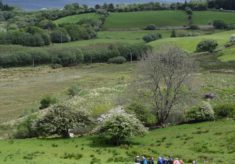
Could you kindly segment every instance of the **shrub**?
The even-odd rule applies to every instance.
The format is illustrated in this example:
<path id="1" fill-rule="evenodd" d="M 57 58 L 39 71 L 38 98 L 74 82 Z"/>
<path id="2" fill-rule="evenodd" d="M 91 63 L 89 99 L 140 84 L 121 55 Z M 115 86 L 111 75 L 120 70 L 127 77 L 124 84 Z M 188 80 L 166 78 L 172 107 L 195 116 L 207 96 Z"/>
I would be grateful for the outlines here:
<path id="1" fill-rule="evenodd" d="M 155 115 L 148 109 L 144 106 L 139 103 L 133 103 L 128 106 L 127 107 L 127 112 L 130 112 L 135 114 L 135 115 L 144 125 L 149 126 L 154 125 L 157 121 Z"/>
<path id="2" fill-rule="evenodd" d="M 215 113 L 218 118 L 226 118 L 230 117 L 231 118 L 235 118 L 235 104 L 223 104 L 215 106 L 214 111 L 215 109 Z"/>
<path id="3" fill-rule="evenodd" d="M 32 60 L 34 63 L 35 64 L 46 64 L 51 62 L 51 59 L 48 52 L 44 50 L 31 50 L 33 51 L 29 51 L 30 56 L 31 54 Z"/>
<path id="4" fill-rule="evenodd" d="M 54 97 L 50 96 L 47 96 L 43 98 L 40 102 L 40 104 L 41 104 L 39 108 L 42 109 L 48 108 L 49 106 L 56 103 L 57 101 L 58 100 Z"/>
<path id="5" fill-rule="evenodd" d="M 227 29 L 228 27 L 228 26 L 224 21 L 220 20 L 217 20 L 213 21 L 213 24 L 214 28 L 219 29 Z"/>
<path id="6" fill-rule="evenodd" d="M 30 138 L 38 136 L 37 135 L 37 133 L 34 125 L 36 118 L 36 116 L 29 116 L 20 123 L 18 124 L 16 128 L 16 132 L 14 134 L 14 138 L 22 139 L 26 138 Z"/>
<path id="7" fill-rule="evenodd" d="M 53 54 L 52 57 L 52 63 L 57 64 L 59 64 L 65 67 L 69 66 L 76 65 L 79 63 L 82 63 L 84 58 L 83 59 L 83 54 L 80 49 L 55 49 L 57 50 L 52 50 L 51 53 Z"/>
<path id="8" fill-rule="evenodd" d="M 172 38 L 175 38 L 176 36 L 176 31 L 174 30 L 172 30 L 171 35 Z"/>
<path id="9" fill-rule="evenodd" d="M 209 102 L 202 101 L 202 105 L 198 106 L 200 107 L 195 107 L 189 111 L 188 110 L 186 118 L 188 122 L 196 122 L 209 121 L 214 120 L 215 116 L 214 115 L 214 111 L 212 107 Z"/>
<path id="10" fill-rule="evenodd" d="M 92 120 L 88 112 L 82 111 L 75 111 L 68 107 L 59 105 L 61 106 L 56 106 L 48 111 L 48 113 L 44 116 L 36 121 L 36 127 L 39 136 L 45 136 L 58 135 L 62 137 L 69 137 L 69 130 L 72 130 L 76 128 L 85 127 L 89 126 L 92 124 Z"/>
<path id="11" fill-rule="evenodd" d="M 203 52 L 207 51 L 212 52 L 217 48 L 218 44 L 216 41 L 212 40 L 203 40 L 205 41 L 201 41 L 197 46 L 197 52 Z"/>
<path id="12" fill-rule="evenodd" d="M 64 67 L 60 64 L 52 64 L 50 65 L 52 69 L 56 69 Z"/>
<path id="13" fill-rule="evenodd" d="M 58 28 L 60 29 L 57 29 L 51 32 L 53 33 L 50 34 L 51 40 L 54 44 L 55 43 L 60 43 L 69 42 L 71 39 L 66 30 L 62 28 Z"/>
<path id="14" fill-rule="evenodd" d="M 68 95 L 73 96 L 75 96 L 79 94 L 80 92 L 81 94 L 81 88 L 77 85 L 75 85 L 71 87 L 68 89 Z"/>
<path id="15" fill-rule="evenodd" d="M 189 29 L 193 30 L 197 30 L 200 29 L 199 26 L 195 25 L 190 25 Z"/>
<path id="16" fill-rule="evenodd" d="M 95 132 L 108 141 L 110 141 L 113 143 L 111 144 L 119 145 L 124 141 L 130 137 L 138 135 L 143 135 L 146 131 L 146 129 L 142 124 L 134 115 L 128 114 L 125 112 L 121 110 L 122 111 L 113 111 L 113 113 L 110 113 L 104 116 L 103 116 L 102 120 L 99 125 Z"/>
<path id="17" fill-rule="evenodd" d="M 87 26 L 81 25 L 83 26 L 79 25 L 76 25 L 72 24 L 70 25 L 66 25 L 65 27 L 67 31 L 70 36 L 72 41 L 79 40 L 86 40 L 90 39 L 95 38 L 97 34 L 96 33 L 91 26 L 85 25 Z"/>
<path id="18" fill-rule="evenodd" d="M 235 34 L 233 34 L 230 38 L 230 42 L 234 42 L 235 44 Z"/>
<path id="19" fill-rule="evenodd" d="M 117 57 L 110 58 L 108 61 L 108 63 L 121 64 L 125 63 L 126 62 L 126 58 L 125 58 L 121 56 L 117 56 Z"/>
<path id="20" fill-rule="evenodd" d="M 152 33 L 154 34 L 149 34 L 144 36 L 143 39 L 144 41 L 148 43 L 149 42 L 160 39 L 162 38 L 161 34 L 157 33 Z"/>
<path id="21" fill-rule="evenodd" d="M 156 25 L 152 24 L 150 25 L 148 25 L 143 29 L 148 30 L 156 30 L 157 29 Z"/>

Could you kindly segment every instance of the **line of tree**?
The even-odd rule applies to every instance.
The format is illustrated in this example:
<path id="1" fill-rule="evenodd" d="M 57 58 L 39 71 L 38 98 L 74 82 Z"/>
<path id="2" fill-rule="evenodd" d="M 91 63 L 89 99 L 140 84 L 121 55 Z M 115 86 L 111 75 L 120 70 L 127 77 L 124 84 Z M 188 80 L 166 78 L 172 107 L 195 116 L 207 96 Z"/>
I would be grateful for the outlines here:
<path id="1" fill-rule="evenodd" d="M 98 5 L 100 4 L 95 5 L 95 9 L 104 9 L 110 12 L 126 12 L 139 11 L 158 10 L 168 10 L 170 9 L 183 10 L 187 7 L 189 7 L 194 10 L 207 10 L 208 5 L 207 4 L 206 2 L 199 2 L 201 1 L 195 2 L 187 2 L 187 1 L 184 3 L 165 3 L 153 2 L 145 3 L 133 4 L 121 5 L 119 4 L 115 5 L 111 3 L 109 4 L 105 3 L 102 5 Z"/>
<path id="2" fill-rule="evenodd" d="M 0 10 L 5 11 L 9 11 L 14 10 L 14 7 L 13 6 L 9 6 L 9 5 L 3 3 L 2 0 L 0 0 Z"/>
<path id="3" fill-rule="evenodd" d="M 235 10 L 235 4 L 234 0 L 208 0 L 208 6 L 209 8 L 222 9 L 231 10 Z"/>
<path id="4" fill-rule="evenodd" d="M 36 49 L 25 51 L 16 52 L 11 54 L 0 54 L 0 67 L 8 67 L 25 66 L 47 64 L 58 65 L 66 67 L 69 66 L 77 65 L 81 63 L 94 63 L 105 62 L 103 63 L 109 62 L 109 59 L 116 57 L 122 56 L 124 58 L 129 61 L 139 60 L 150 48 L 150 47 L 144 44 L 133 44 L 135 45 L 127 44 L 109 44 L 107 45 L 99 45 L 93 46 L 93 48 L 89 47 L 89 48 L 86 47 L 82 49 L 76 48 L 59 48 L 43 49 L 45 50 L 40 49 Z"/>
<path id="5" fill-rule="evenodd" d="M 18 44 L 20 45 L 36 47 L 49 45 L 52 43 L 62 43 L 72 41 L 82 40 L 86 40 L 91 39 L 96 37 L 96 29 L 95 31 L 96 26 L 92 27 L 92 23 L 90 26 L 89 22 L 84 20 L 84 24 L 69 24 L 58 27 L 54 24 L 52 22 L 48 21 L 44 20 L 46 21 L 40 23 L 39 26 L 43 28 L 41 28 L 34 26 L 21 29 L 7 31 L 7 32 L 0 33 L 0 44 Z"/>

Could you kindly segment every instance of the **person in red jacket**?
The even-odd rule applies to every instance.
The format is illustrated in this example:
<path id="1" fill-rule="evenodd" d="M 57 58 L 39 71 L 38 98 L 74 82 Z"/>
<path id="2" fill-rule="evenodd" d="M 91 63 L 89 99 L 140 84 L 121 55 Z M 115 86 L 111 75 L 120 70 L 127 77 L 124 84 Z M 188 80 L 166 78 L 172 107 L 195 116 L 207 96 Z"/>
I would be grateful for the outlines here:
<path id="1" fill-rule="evenodd" d="M 179 159 L 177 158 L 176 158 L 173 163 L 174 164 L 181 164 Z"/>

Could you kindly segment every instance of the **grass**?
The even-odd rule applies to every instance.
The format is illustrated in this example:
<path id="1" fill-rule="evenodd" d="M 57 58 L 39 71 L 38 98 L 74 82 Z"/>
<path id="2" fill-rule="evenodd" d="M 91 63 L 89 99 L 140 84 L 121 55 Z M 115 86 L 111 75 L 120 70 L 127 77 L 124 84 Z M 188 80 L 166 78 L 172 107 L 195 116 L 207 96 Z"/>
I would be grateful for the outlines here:
<path id="1" fill-rule="evenodd" d="M 221 62 L 226 62 L 235 61 L 235 48 L 233 47 L 231 48 L 225 49 L 225 50 L 221 52 L 221 57 L 220 55 L 219 60 L 223 61 Z"/>
<path id="2" fill-rule="evenodd" d="M 144 137 L 136 137 L 132 138 L 132 145 L 123 145 L 116 147 L 100 145 L 96 137 L 94 136 L 69 139 L 38 139 L 16 140 L 4 140 L 0 141 L 0 163 L 8 164 L 17 163 L 36 163 L 40 164 L 47 163 L 93 163 L 90 161 L 99 161 L 96 163 L 125 163 L 129 164 L 133 163 L 133 157 L 139 155 L 154 156 L 155 160 L 159 156 L 172 156 L 182 158 L 186 164 L 192 163 L 192 160 L 197 160 L 198 163 L 211 163 L 209 164 L 221 163 L 226 164 L 233 163 L 235 155 L 235 144 L 234 146 L 235 131 L 234 120 L 221 120 L 221 121 L 201 123 L 197 124 L 175 126 L 163 129 L 151 131 Z"/>
<path id="3" fill-rule="evenodd" d="M 135 12 L 115 13 L 111 13 L 109 17 L 107 19 L 105 23 L 103 28 L 106 29 L 131 29 L 129 28 L 136 29 L 143 28 L 147 25 L 151 24 L 155 24 L 158 26 L 177 26 L 186 25 L 186 15 L 181 11 L 144 11 L 142 12 Z"/>
<path id="4" fill-rule="evenodd" d="M 158 26 L 158 27 L 171 26 L 183 26 L 188 24 L 187 21 L 187 17 L 184 11 L 173 11 L 168 10 L 166 11 L 147 11 L 135 12 L 115 13 L 111 13 L 109 17 L 107 19 L 104 25 L 104 29 L 108 30 L 123 29 L 142 29 L 146 26 L 150 24 L 154 24 Z M 207 25 L 212 23 L 215 19 L 218 20 L 223 20 L 227 23 L 235 23 L 235 13 L 226 12 L 208 11 L 194 11 L 193 16 L 193 20 L 194 24 L 199 25 Z"/>
<path id="5" fill-rule="evenodd" d="M 35 110 L 39 107 L 39 103 L 42 98 L 47 95 L 53 95 L 57 97 L 61 98 L 61 102 L 65 98 L 66 92 L 70 86 L 79 84 L 82 89 L 89 93 L 82 98 L 82 103 L 85 107 L 89 109 L 94 107 L 97 103 L 112 106 L 109 104 L 112 104 L 113 92 L 116 93 L 119 89 L 123 89 L 123 86 L 129 78 L 130 72 L 133 65 L 131 64 L 118 65 L 106 64 L 94 64 L 92 65 L 84 65 L 77 67 L 67 68 L 63 68 L 54 70 L 46 66 L 42 66 L 33 68 L 32 67 L 18 68 L 0 69 L 0 88 L 1 86 L 0 99 L 3 101 L 0 101 L 0 123 L 12 120 L 25 115 L 33 109 Z M 76 97 L 70 101 L 72 102 L 75 101 L 80 100 L 81 97 Z M 100 97 L 92 96 L 93 93 L 100 94 Z M 110 101 L 109 100 L 106 104 L 104 100 L 108 97 Z M 106 81 L 105 86 L 103 81 Z M 82 106 L 81 104 L 78 105 Z"/>
<path id="6" fill-rule="evenodd" d="M 217 41 L 220 47 L 223 47 L 229 40 L 231 35 L 235 33 L 235 30 L 231 30 L 233 31 L 228 31 L 216 33 L 214 34 L 206 35 L 191 37 L 186 37 L 180 38 L 182 37 L 174 38 L 168 38 L 155 41 L 150 43 L 150 45 L 157 49 L 163 45 L 169 45 L 169 44 L 178 46 L 184 50 L 191 53 L 195 51 L 198 43 L 201 41 L 209 39 Z"/>
<path id="7" fill-rule="evenodd" d="M 80 20 L 85 19 L 91 19 L 98 20 L 99 16 L 98 14 L 93 13 L 90 13 L 86 14 L 82 14 L 69 16 L 58 19 L 55 21 L 54 22 L 59 25 L 62 24 L 68 24 L 66 23 L 70 24 L 73 24 L 78 23 Z"/>

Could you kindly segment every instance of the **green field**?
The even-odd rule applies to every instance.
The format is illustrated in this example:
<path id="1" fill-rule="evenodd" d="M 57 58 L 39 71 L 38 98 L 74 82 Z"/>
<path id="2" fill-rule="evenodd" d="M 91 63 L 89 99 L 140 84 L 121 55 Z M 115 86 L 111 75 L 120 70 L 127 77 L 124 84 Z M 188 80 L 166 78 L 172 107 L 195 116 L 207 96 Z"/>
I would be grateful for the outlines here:
<path id="1" fill-rule="evenodd" d="M 221 56 L 219 58 L 221 61 L 226 62 L 231 61 L 235 61 L 235 48 L 233 47 L 234 48 L 229 48 L 221 52 Z"/>
<path id="2" fill-rule="evenodd" d="M 135 12 L 115 13 L 111 13 L 109 17 L 107 19 L 104 25 L 104 29 L 111 30 L 120 29 L 118 30 L 125 29 L 138 29 L 143 28 L 148 25 L 150 24 L 154 24 L 159 27 L 170 26 L 183 26 L 188 24 L 187 22 L 187 18 L 186 14 L 182 11 L 144 11 L 142 12 Z M 220 19 L 218 20 L 223 20 L 228 23 L 235 23 L 235 13 L 224 12 L 206 11 L 194 11 L 193 14 L 193 20 L 194 24 L 199 25 L 207 25 L 215 20 Z"/>
<path id="3" fill-rule="evenodd" d="M 188 37 L 172 38 L 168 38 L 155 41 L 150 43 L 150 45 L 154 47 L 154 48 L 158 48 L 162 46 L 163 45 L 169 45 L 169 44 L 178 46 L 188 52 L 195 52 L 197 45 L 200 41 L 206 40 L 209 39 L 214 40 L 218 42 L 220 47 L 223 47 L 229 40 L 231 36 L 231 35 L 235 33 L 235 30 L 230 31 L 222 32 L 221 32 L 209 35 L 205 35 L 192 37 Z"/>
<path id="4" fill-rule="evenodd" d="M 8 164 L 19 163 L 35 163 L 39 164 L 52 163 L 82 163 L 87 164 L 91 162 L 92 158 L 99 160 L 101 164 L 108 163 L 123 163 L 132 164 L 134 156 L 139 155 L 154 156 L 155 158 L 159 156 L 172 156 L 182 158 L 186 164 L 190 164 L 192 160 L 196 160 L 200 163 L 205 163 L 214 164 L 219 163 L 228 164 L 232 164 L 235 159 L 235 128 L 233 119 L 221 121 L 186 125 L 175 126 L 167 128 L 151 131 L 145 136 L 132 138 L 132 146 L 125 145 L 117 147 L 103 146 L 100 145 L 96 137 L 84 137 L 73 139 L 38 139 L 16 140 L 8 140 L 0 141 L 0 163 Z M 66 154 L 74 154 L 74 156 L 66 159 Z M 76 159 L 76 156 L 81 156 L 81 159 Z M 125 162 L 118 162 L 121 158 Z"/>
<path id="5" fill-rule="evenodd" d="M 122 87 L 126 82 L 129 78 L 130 72 L 135 65 L 129 64 L 122 65 L 100 64 L 95 64 L 87 67 L 86 65 L 75 67 L 58 69 L 54 70 L 49 67 L 45 66 L 33 68 L 28 67 L 26 68 L 20 68 L 0 69 L 0 86 L 1 88 L 0 97 L 2 101 L 0 101 L 0 123 L 13 120 L 21 116 L 27 115 L 32 109 L 36 110 L 39 106 L 39 103 L 42 98 L 47 95 L 53 95 L 61 99 L 66 98 L 66 93 L 67 89 L 73 85 L 78 84 L 87 92 L 95 92 L 96 88 L 104 94 L 100 99 L 93 97 L 89 97 L 89 93 L 85 99 L 86 108 L 93 109 L 96 104 L 104 105 L 104 109 L 107 104 L 109 108 L 112 103 L 112 99 L 108 103 L 103 102 L 107 97 L 111 98 L 113 91 L 106 94 L 101 90 L 106 88 L 109 92 L 109 88 L 116 87 L 119 89 L 122 89 Z M 105 86 L 102 81 L 106 81 Z M 72 101 L 77 101 L 76 99 Z"/>
<path id="6" fill-rule="evenodd" d="M 194 159 L 200 164 L 232 164 L 235 160 L 235 119 L 216 119 L 215 121 L 190 124 L 172 125 L 165 128 L 151 130 L 144 136 L 133 136 L 125 144 L 118 146 L 107 145 L 99 138 L 91 133 L 83 136 L 68 139 L 56 138 L 11 139 L 16 129 L 17 123 L 21 122 L 24 118 L 33 114 L 40 115 L 48 110 L 39 110 L 40 102 L 45 96 L 52 96 L 56 98 L 59 104 L 71 106 L 75 109 L 88 111 L 94 119 L 120 105 L 126 107 L 130 104 L 129 99 L 135 91 L 133 80 L 138 76 L 139 60 L 122 64 L 95 63 L 91 64 L 79 64 L 75 66 L 53 69 L 48 65 L 39 65 L 32 67 L 0 68 L 0 164 L 26 163 L 31 164 L 60 164 L 104 164 L 108 163 L 131 164 L 136 155 L 144 155 L 148 157 L 171 156 L 183 159 L 186 164 L 191 164 Z M 235 12 L 205 11 L 193 11 L 193 24 L 205 27 L 194 31 L 181 28 L 187 25 L 187 16 L 184 11 L 176 10 L 161 10 L 163 11 L 110 12 L 101 31 L 97 31 L 97 37 L 93 39 L 70 42 L 41 47 L 29 47 L 17 45 L 0 45 L 0 55 L 13 54 L 35 50 L 44 50 L 56 53 L 53 49 L 80 48 L 84 50 L 88 49 L 95 50 L 101 47 L 107 48 L 110 43 L 115 44 L 121 43 L 126 44 L 133 44 L 144 43 L 143 38 L 146 34 L 159 33 L 163 35 L 161 39 L 145 44 L 152 46 L 153 52 L 158 52 L 163 47 L 169 45 L 175 45 L 181 48 L 195 58 L 201 67 L 191 74 L 194 80 L 190 85 L 194 87 L 188 96 L 193 99 L 190 106 L 186 106 L 188 98 L 182 106 L 175 106 L 185 113 L 180 116 L 186 117 L 186 112 L 199 104 L 206 93 L 214 93 L 216 98 L 210 101 L 212 109 L 222 105 L 232 105 L 235 101 L 235 61 L 235 46 L 225 48 L 225 44 L 229 42 L 231 35 L 235 34 L 235 30 L 219 30 L 211 29 L 211 23 L 215 20 L 223 20 L 227 23 L 235 24 Z M 93 13 L 62 17 L 62 18 L 54 21 L 57 25 L 78 23 L 82 19 L 86 18 L 98 20 L 100 15 Z M 194 53 L 199 42 L 208 39 L 217 41 L 219 45 L 214 53 Z M 72 96 L 68 94 L 68 89 L 74 86 L 79 87 L 79 94 Z M 142 103 L 152 109 L 151 100 L 138 97 L 138 102 Z M 148 31 L 142 28 L 153 23 L 161 29 Z M 177 38 L 170 38 L 173 25 L 177 34 Z M 5 30 L 6 24 L 0 23 L 0 32 Z"/>
<path id="7" fill-rule="evenodd" d="M 93 19 L 98 20 L 99 16 L 99 15 L 94 13 L 91 13 L 87 14 L 82 14 L 69 16 L 61 18 L 55 21 L 54 22 L 59 25 L 60 24 L 75 23 L 77 23 L 81 20 L 85 18 L 88 19 Z"/>

